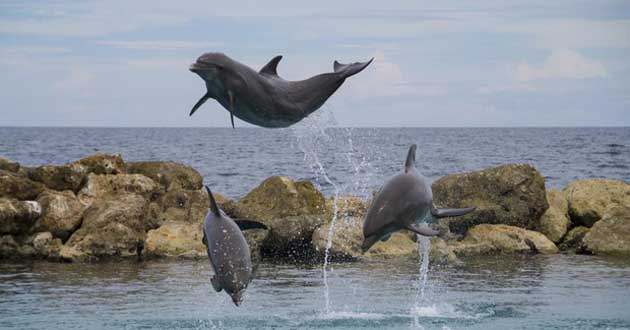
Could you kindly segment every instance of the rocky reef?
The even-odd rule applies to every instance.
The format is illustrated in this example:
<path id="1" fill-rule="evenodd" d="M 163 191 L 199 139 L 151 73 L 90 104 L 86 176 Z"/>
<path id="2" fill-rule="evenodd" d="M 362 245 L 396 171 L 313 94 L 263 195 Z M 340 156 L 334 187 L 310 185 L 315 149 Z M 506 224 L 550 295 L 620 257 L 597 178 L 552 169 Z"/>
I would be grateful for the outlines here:
<path id="1" fill-rule="evenodd" d="M 41 259 L 79 262 L 128 258 L 207 258 L 202 241 L 202 225 L 209 203 L 201 175 L 191 167 L 173 162 L 125 162 L 120 156 L 98 153 L 65 165 L 49 165 L 30 168 L 0 157 L 0 259 Z M 460 218 L 442 219 L 436 226 L 441 234 L 431 240 L 431 259 L 440 262 L 461 262 L 470 256 L 523 253 L 534 254 L 575 253 L 630 256 L 630 183 L 610 179 L 590 179 L 574 181 L 562 190 L 545 189 L 544 178 L 533 166 L 521 164 L 510 164 L 474 172 L 448 175 L 433 183 L 435 205 L 455 207 L 478 206 L 476 211 Z M 406 232 L 398 232 L 385 242 L 379 242 L 366 254 L 361 253 L 362 223 L 369 202 L 355 196 L 343 196 L 335 200 L 325 197 L 310 181 L 297 181 L 287 177 L 275 176 L 266 179 L 240 200 L 230 200 L 216 193 L 218 205 L 231 217 L 261 221 L 269 228 L 246 231 L 253 258 L 292 262 L 319 262 L 323 257 L 329 234 L 333 234 L 331 256 L 336 261 L 357 261 L 375 258 L 418 258 L 416 238 Z M 337 213 L 333 228 L 332 217 Z"/>

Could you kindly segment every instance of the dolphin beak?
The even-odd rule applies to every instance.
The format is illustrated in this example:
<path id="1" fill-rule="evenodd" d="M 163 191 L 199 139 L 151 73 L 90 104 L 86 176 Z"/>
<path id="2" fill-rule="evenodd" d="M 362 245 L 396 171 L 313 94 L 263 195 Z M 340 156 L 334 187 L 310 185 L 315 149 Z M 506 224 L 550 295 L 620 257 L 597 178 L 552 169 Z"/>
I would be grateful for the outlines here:
<path id="1" fill-rule="evenodd" d="M 238 308 L 242 302 L 242 296 L 243 292 L 241 291 L 239 292 L 238 292 L 231 294 L 231 297 L 234 303 Z"/>

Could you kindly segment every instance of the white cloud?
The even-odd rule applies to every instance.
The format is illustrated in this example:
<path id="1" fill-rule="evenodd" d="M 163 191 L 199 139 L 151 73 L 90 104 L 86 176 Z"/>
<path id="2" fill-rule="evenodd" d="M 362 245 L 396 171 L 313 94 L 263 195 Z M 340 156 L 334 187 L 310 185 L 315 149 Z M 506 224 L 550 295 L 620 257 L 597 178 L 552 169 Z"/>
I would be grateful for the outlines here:
<path id="1" fill-rule="evenodd" d="M 401 70 L 398 64 L 388 61 L 382 52 L 378 51 L 374 54 L 374 62 L 361 73 L 362 84 L 352 84 L 350 90 L 353 95 L 360 97 L 396 96 L 408 93 L 412 91 L 412 87 L 406 84 Z"/>
<path id="2" fill-rule="evenodd" d="M 551 53 L 540 66 L 531 65 L 527 62 L 518 63 L 515 69 L 515 78 L 519 81 L 526 81 L 557 78 L 562 79 L 582 79 L 602 77 L 606 75 L 606 69 L 603 64 L 585 57 L 576 52 L 569 50 L 558 50 Z"/>
<path id="3" fill-rule="evenodd" d="M 193 49 L 198 49 L 221 46 L 223 43 L 197 42 L 188 41 L 168 40 L 103 40 L 98 42 L 99 44 L 111 46 L 118 48 L 122 48 L 136 50 L 170 50 Z"/>

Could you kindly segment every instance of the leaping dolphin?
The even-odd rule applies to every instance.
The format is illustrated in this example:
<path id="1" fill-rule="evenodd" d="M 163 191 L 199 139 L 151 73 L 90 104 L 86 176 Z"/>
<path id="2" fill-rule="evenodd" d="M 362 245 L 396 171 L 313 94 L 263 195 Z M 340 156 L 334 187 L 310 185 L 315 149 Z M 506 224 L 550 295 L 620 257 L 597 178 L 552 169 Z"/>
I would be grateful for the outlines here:
<path id="1" fill-rule="evenodd" d="M 252 124 L 269 128 L 287 127 L 298 122 L 322 106 L 325 102 L 343 83 L 347 78 L 360 72 L 370 64 L 374 58 L 364 63 L 341 64 L 334 61 L 334 72 L 321 74 L 299 81 L 288 81 L 278 76 L 277 69 L 278 63 L 283 57 L 279 55 L 273 58 L 258 72 L 245 65 L 234 60 L 222 53 L 204 53 L 190 67 L 190 71 L 199 75 L 205 82 L 207 91 L 192 108 L 190 116 L 210 98 L 217 100 L 230 114 L 231 123 L 234 129 L 234 116 Z"/>
<path id="2" fill-rule="evenodd" d="M 253 272 L 249 247 L 241 230 L 250 229 L 268 229 L 263 224 L 248 220 L 233 220 L 222 211 L 218 207 L 210 189 L 206 186 L 210 201 L 210 209 L 204 221 L 203 234 L 203 241 L 206 246 L 212 272 L 211 283 L 215 291 L 225 290 L 237 307 L 242 301 L 242 295 L 253 278 Z"/>
<path id="3" fill-rule="evenodd" d="M 427 227 L 418 226 L 421 222 L 434 223 L 440 218 L 460 216 L 474 211 L 475 207 L 456 209 L 442 209 L 434 207 L 431 187 L 428 179 L 418 173 L 415 167 L 415 155 L 417 147 L 414 143 L 409 149 L 404 170 L 387 181 L 374 198 L 365 217 L 363 229 L 364 240 L 362 244 L 363 253 L 378 241 L 385 241 L 389 239 L 391 234 L 402 229 L 408 230 L 423 236 L 435 236 L 439 232 Z"/>

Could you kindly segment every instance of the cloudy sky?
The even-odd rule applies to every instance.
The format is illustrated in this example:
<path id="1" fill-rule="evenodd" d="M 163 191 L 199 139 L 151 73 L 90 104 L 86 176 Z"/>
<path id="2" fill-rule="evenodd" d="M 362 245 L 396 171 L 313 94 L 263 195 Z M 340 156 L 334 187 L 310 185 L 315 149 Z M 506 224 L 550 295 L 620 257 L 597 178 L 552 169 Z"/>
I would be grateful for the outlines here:
<path id="1" fill-rule="evenodd" d="M 630 126 L 630 1 L 546 1 L 523 2 L 489 1 L 460 2 L 440 1 L 192 1 L 54 1 L 38 2 L 3 0 L 0 6 L 0 126 L 229 126 L 229 114 L 214 101 L 206 103 L 192 118 L 187 113 L 205 90 L 202 80 L 187 68 L 203 52 L 220 51 L 257 69 L 278 53 L 284 55 L 278 71 L 283 78 L 295 80 L 332 70 L 333 59 L 341 62 L 362 61 L 375 57 L 374 63 L 360 74 L 349 79 L 326 105 L 341 126 Z M 236 126 L 250 126 L 237 119 Z"/>

